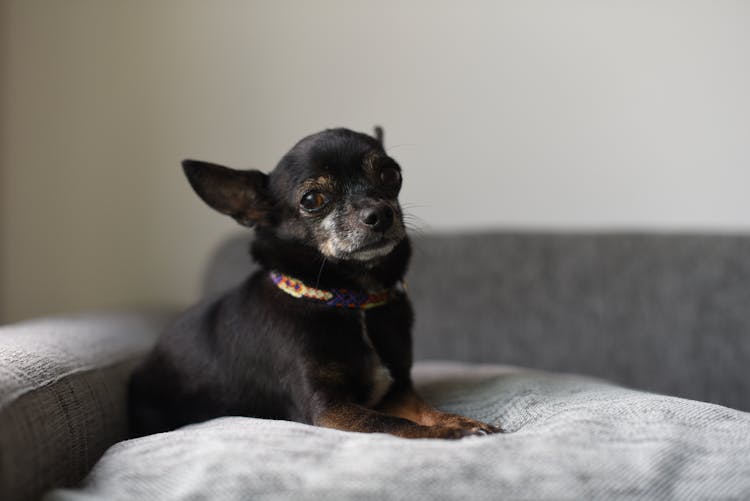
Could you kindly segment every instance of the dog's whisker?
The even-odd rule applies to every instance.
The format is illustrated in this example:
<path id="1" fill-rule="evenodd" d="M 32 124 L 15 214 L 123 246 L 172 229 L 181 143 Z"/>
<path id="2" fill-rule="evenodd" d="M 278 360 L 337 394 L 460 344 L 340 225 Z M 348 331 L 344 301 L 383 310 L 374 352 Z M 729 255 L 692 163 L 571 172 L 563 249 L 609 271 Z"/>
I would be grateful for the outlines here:
<path id="1" fill-rule="evenodd" d="M 428 229 L 429 228 L 425 225 L 419 225 L 407 223 L 404 226 L 409 232 L 418 234 L 420 235 L 425 234 Z"/>
<path id="2" fill-rule="evenodd" d="M 424 219 L 410 212 L 405 212 L 404 211 L 403 216 L 405 220 L 420 222 L 424 222 Z"/>
<path id="3" fill-rule="evenodd" d="M 426 230 L 425 229 L 420 227 L 416 227 L 406 226 L 406 230 L 407 229 L 409 233 L 419 235 L 421 236 L 426 234 Z"/>
<path id="4" fill-rule="evenodd" d="M 403 223 L 405 228 L 411 232 L 420 235 L 424 234 L 427 229 L 429 229 L 429 225 L 420 217 L 408 212 L 403 212 L 402 217 Z"/>
<path id="5" fill-rule="evenodd" d="M 323 269 L 327 261 L 327 257 L 324 256 L 317 276 L 315 288 L 318 288 L 322 275 Z"/>

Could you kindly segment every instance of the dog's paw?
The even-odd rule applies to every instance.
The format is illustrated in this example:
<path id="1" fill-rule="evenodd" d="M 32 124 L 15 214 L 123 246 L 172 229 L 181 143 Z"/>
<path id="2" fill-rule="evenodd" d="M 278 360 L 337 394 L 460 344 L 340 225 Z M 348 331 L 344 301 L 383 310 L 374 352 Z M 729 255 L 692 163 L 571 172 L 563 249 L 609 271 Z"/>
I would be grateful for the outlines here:
<path id="1" fill-rule="evenodd" d="M 466 433 L 466 436 L 481 436 L 505 432 L 500 427 L 462 416 L 447 414 L 444 420 L 441 424 L 448 427 L 458 429 Z"/>
<path id="2" fill-rule="evenodd" d="M 451 439 L 455 440 L 474 435 L 471 431 L 466 429 L 443 426 L 432 426 L 430 433 L 430 438 Z"/>

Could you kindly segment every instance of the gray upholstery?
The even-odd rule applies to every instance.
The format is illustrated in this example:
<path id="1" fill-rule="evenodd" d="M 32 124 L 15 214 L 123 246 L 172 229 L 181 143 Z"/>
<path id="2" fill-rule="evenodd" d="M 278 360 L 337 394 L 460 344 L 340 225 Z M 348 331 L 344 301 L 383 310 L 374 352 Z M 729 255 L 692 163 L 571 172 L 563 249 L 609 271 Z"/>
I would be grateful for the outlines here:
<path id="1" fill-rule="evenodd" d="M 415 347 L 417 358 L 503 363 L 559 371 L 583 373 L 610 379 L 630 386 L 750 410 L 750 236 L 692 235 L 509 233 L 455 235 L 427 235 L 414 239 L 415 248 L 408 280 L 410 295 L 416 309 Z M 252 267 L 247 252 L 249 236 L 234 237 L 217 253 L 206 277 L 206 290 L 212 294 L 243 279 Z"/>
<path id="2" fill-rule="evenodd" d="M 118 444 L 109 450 L 79 490 L 54 492 L 45 501 L 136 500 L 313 500 L 326 499 L 345 500 L 548 499 L 750 499 L 750 414 L 710 404 L 628 390 L 591 379 L 498 367 L 422 366 L 415 372 L 426 396 L 441 408 L 504 425 L 511 433 L 453 441 L 437 440 L 407 440 L 381 434 L 348 433 L 288 422 L 231 417 Z"/>
<path id="3" fill-rule="evenodd" d="M 383 499 L 515 498 L 750 499 L 750 414 L 707 403 L 629 390 L 592 379 L 492 366 L 423 365 L 416 371 L 426 396 L 442 408 L 504 425 L 510 434 L 458 441 L 409 441 L 383 435 L 350 434 L 292 423 L 228 417 L 166 434 L 115 444 L 97 465 L 81 489 L 55 492 L 49 499 Z M 596 375 L 641 388 L 750 410 L 750 237 L 669 235 L 580 235 L 498 233 L 418 237 L 408 284 L 417 312 L 416 357 L 502 363 Z M 170 313 L 84 316 L 41 320 L 0 328 L 0 500 L 32 500 L 49 487 L 71 485 L 78 482 L 107 447 L 127 436 L 126 385 L 128 374 L 153 343 Z M 216 293 L 242 280 L 252 268 L 247 252 L 248 235 L 229 241 L 218 253 L 206 276 L 206 293 Z"/>
<path id="4" fill-rule="evenodd" d="M 103 314 L 47 319 L 0 327 L 0 499 L 18 501 L 37 499 L 44 491 L 54 486 L 72 485 L 81 480 L 91 467 L 110 445 L 128 436 L 125 390 L 127 380 L 134 365 L 152 345 L 166 318 L 163 314 L 124 314 Z"/>

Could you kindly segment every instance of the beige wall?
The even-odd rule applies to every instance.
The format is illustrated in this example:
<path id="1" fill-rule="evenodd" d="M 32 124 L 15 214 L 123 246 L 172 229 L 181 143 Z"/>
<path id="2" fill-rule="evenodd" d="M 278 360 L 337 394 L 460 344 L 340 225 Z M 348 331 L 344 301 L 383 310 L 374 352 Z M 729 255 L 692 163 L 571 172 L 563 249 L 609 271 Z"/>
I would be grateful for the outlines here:
<path id="1" fill-rule="evenodd" d="M 240 167 L 270 168 L 301 135 L 338 124 L 367 131 L 375 122 L 385 124 L 388 146 L 407 171 L 404 199 L 428 229 L 496 226 L 750 230 L 750 2 L 734 1 L 413 1 L 318 1 L 312 2 L 21 0 L 3 2 L 0 104 L 0 232 L 0 319 L 8 321 L 57 312 L 157 304 L 182 304 L 197 298 L 200 270 L 212 247 L 237 227 L 202 205 L 189 189 L 178 167 L 184 156 L 208 159 Z"/>

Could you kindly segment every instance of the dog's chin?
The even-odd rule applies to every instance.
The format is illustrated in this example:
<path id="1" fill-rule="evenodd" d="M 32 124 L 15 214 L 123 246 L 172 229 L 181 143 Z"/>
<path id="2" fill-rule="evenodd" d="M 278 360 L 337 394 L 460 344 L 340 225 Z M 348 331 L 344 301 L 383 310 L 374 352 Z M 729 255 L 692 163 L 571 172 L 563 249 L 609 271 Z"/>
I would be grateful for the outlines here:
<path id="1" fill-rule="evenodd" d="M 341 261 L 352 261 L 367 264 L 376 262 L 390 254 L 400 242 L 403 239 L 382 239 L 375 242 L 362 245 L 354 246 L 352 250 L 337 248 L 329 241 L 321 250 L 323 254 L 330 258 Z"/>
<path id="2" fill-rule="evenodd" d="M 399 242 L 394 240 L 384 240 L 372 244 L 363 246 L 348 254 L 345 259 L 363 262 L 371 262 L 382 258 L 391 253 Z"/>

